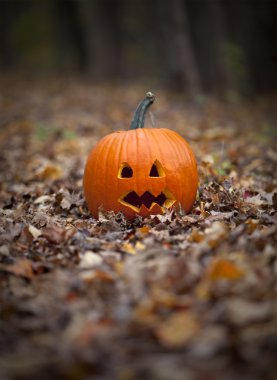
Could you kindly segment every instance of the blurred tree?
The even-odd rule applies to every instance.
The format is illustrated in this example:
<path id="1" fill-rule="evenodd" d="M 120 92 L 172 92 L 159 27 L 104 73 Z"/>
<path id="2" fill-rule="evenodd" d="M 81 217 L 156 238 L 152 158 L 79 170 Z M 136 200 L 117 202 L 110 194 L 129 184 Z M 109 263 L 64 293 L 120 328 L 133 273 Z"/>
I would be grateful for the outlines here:
<path id="1" fill-rule="evenodd" d="M 84 18 L 85 40 L 87 52 L 87 68 L 89 72 L 97 78 L 102 79 L 111 79 L 121 74 L 121 43 L 122 39 L 121 32 L 120 18 L 121 0 L 95 0 L 90 2 L 81 2 L 80 7 L 81 5 Z"/>
<path id="2" fill-rule="evenodd" d="M 72 61 L 74 67 L 81 71 L 86 69 L 88 58 L 88 53 L 84 42 L 85 38 L 80 11 L 80 4 L 75 0 L 52 0 L 52 8 L 53 18 L 55 21 L 54 28 L 56 33 L 57 51 L 57 66 L 63 70 L 66 62 L 66 66 L 72 69 Z"/>
<path id="3" fill-rule="evenodd" d="M 12 28 L 10 27 L 13 20 L 13 16 L 12 14 L 13 10 L 10 2 L 1 2 L 0 21 L 0 63 L 3 68 L 7 68 L 14 62 L 13 56 L 13 52 L 11 46 L 11 32 Z"/>
<path id="4" fill-rule="evenodd" d="M 188 21 L 188 16 L 185 2 L 181 0 L 174 0 L 170 1 L 164 0 L 156 0 L 156 7 L 158 14 L 158 19 L 161 37 L 160 43 L 164 58 L 164 62 L 166 65 L 165 71 L 167 74 L 167 82 L 170 88 L 180 91 L 185 91 L 192 95 L 196 95 L 201 91 L 201 87 L 198 69 L 196 63 L 195 56 L 190 36 Z"/>
<path id="5" fill-rule="evenodd" d="M 204 90 L 208 92 L 214 92 L 221 96 L 225 96 L 227 90 L 232 86 L 231 82 L 230 73 L 226 64 L 225 55 L 225 49 L 228 39 L 228 33 L 221 0 L 204 1 L 202 0 L 186 0 L 190 16 L 191 34 L 197 62 Z"/>
<path id="6" fill-rule="evenodd" d="M 0 0 L 0 67 L 6 70 L 27 69 L 31 72 L 55 71 L 80 72 L 93 78 L 102 80 L 151 78 L 174 90 L 185 92 L 193 97 L 203 91 L 225 97 L 230 95 L 258 93 L 276 90 L 276 44 L 277 40 L 276 21 L 276 0 L 99 0 Z"/>
<path id="7" fill-rule="evenodd" d="M 224 4 L 227 17 L 228 26 L 233 43 L 238 46 L 245 58 L 245 73 L 247 76 L 247 88 L 248 92 L 256 92 L 258 93 L 270 90 L 276 90 L 277 70 L 277 57 L 276 53 L 277 39 L 277 2 L 274 0 L 248 0 L 240 1 L 226 0 Z"/>

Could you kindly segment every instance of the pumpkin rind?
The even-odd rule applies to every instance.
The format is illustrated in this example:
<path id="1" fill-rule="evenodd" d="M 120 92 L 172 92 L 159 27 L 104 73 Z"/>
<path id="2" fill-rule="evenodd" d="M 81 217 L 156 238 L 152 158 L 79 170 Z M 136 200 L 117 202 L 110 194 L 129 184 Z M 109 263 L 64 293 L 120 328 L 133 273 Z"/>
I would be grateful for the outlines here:
<path id="1" fill-rule="evenodd" d="M 85 197 L 90 211 L 96 218 L 100 207 L 107 211 L 112 210 L 116 212 L 123 211 L 127 218 L 131 219 L 138 215 L 145 217 L 151 214 L 164 213 L 164 208 L 156 204 L 149 210 L 143 203 L 138 211 L 133 208 L 120 202 L 127 192 L 135 191 L 140 197 L 147 191 L 156 197 L 163 192 L 172 194 L 176 201 L 168 208 L 177 208 L 182 207 L 186 212 L 190 211 L 195 200 L 198 183 L 197 167 L 194 155 L 188 143 L 177 133 L 171 130 L 154 128 L 148 129 L 139 128 L 126 131 L 113 132 L 101 139 L 91 152 L 86 163 L 83 185 Z M 161 164 L 164 175 L 159 177 L 149 177 L 152 165 L 157 161 Z M 122 178 L 118 175 L 120 167 L 126 163 L 132 170 L 132 177 Z"/>

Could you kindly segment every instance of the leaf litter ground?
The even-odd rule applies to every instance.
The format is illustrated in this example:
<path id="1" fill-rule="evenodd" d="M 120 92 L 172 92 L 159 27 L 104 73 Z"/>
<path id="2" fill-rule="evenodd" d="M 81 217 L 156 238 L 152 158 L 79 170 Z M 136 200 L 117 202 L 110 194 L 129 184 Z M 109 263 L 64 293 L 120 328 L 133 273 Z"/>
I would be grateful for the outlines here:
<path id="1" fill-rule="evenodd" d="M 186 216 L 182 211 L 128 222 L 119 214 L 101 212 L 98 221 L 89 215 L 82 193 L 82 177 L 85 160 L 90 149 L 100 138 L 111 131 L 128 128 L 134 107 L 145 92 L 143 88 L 119 87 L 87 84 L 80 80 L 18 81 L 10 79 L 3 81 L 0 110 L 1 171 L 0 206 L 0 377 L 5 380 L 54 379 L 184 380 L 198 380 L 275 379 L 277 346 L 277 310 L 276 209 L 277 197 L 276 164 L 277 158 L 274 137 L 274 99 L 258 100 L 248 104 L 225 104 L 207 99 L 194 105 L 159 90 L 153 110 L 156 126 L 172 128 L 187 138 L 196 153 L 200 178 L 199 193 L 192 212 Z"/>

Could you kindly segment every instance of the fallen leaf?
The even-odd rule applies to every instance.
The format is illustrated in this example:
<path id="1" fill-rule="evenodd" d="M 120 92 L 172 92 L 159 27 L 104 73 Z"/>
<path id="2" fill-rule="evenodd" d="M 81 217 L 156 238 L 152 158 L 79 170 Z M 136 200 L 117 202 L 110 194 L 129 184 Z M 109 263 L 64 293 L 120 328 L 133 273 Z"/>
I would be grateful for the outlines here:
<path id="1" fill-rule="evenodd" d="M 206 228 L 204 232 L 206 237 L 205 238 L 205 239 L 210 247 L 213 248 L 217 247 L 227 236 L 228 232 L 228 229 L 226 225 L 222 222 L 216 221 L 210 227 Z"/>
<path id="2" fill-rule="evenodd" d="M 94 269 L 90 270 L 83 271 L 80 273 L 80 277 L 84 282 L 89 283 L 93 283 L 94 281 L 98 281 L 106 283 L 109 283 L 114 281 L 114 279 L 113 275 L 105 271 L 98 269 Z"/>
<path id="3" fill-rule="evenodd" d="M 136 229 L 137 232 L 143 235 L 146 234 L 148 234 L 150 232 L 151 228 L 150 226 L 146 225 L 143 226 Z"/>
<path id="4" fill-rule="evenodd" d="M 22 230 L 19 237 L 18 242 L 20 244 L 27 245 L 32 243 L 34 238 L 30 231 L 28 226 L 25 226 Z"/>
<path id="5" fill-rule="evenodd" d="M 184 346 L 186 343 L 192 339 L 199 329 L 199 325 L 197 321 L 192 313 L 187 311 L 179 312 L 172 315 L 158 326 L 155 331 L 160 343 L 164 346 L 170 348 L 176 348 Z"/>
<path id="6" fill-rule="evenodd" d="M 204 237 L 204 236 L 203 232 L 199 231 L 199 229 L 195 228 L 193 228 L 191 233 L 190 234 L 187 238 L 188 241 L 192 243 L 198 243 L 202 241 L 203 241 Z"/>
<path id="7" fill-rule="evenodd" d="M 80 260 L 79 267 L 83 269 L 91 268 L 100 266 L 101 265 L 103 261 L 102 257 L 98 255 L 91 251 L 86 251 L 82 256 L 81 254 Z"/>
<path id="8" fill-rule="evenodd" d="M 133 310 L 133 321 L 138 324 L 141 325 L 148 327 L 155 328 L 160 322 L 159 317 L 157 313 L 156 314 L 154 308 L 155 306 L 153 300 L 149 298 L 148 298 L 144 300 Z"/>
<path id="9" fill-rule="evenodd" d="M 218 352 L 228 346 L 228 336 L 227 329 L 222 326 L 217 326 L 209 325 L 204 327 L 204 329 L 199 332 L 194 340 L 191 348 L 191 352 L 198 358 L 211 358 Z"/>
<path id="10" fill-rule="evenodd" d="M 101 339 L 101 340 L 105 339 L 110 336 L 114 329 L 114 324 L 113 320 L 106 318 L 101 319 L 103 320 L 95 321 L 87 321 L 80 325 L 78 330 L 75 332 L 76 336 L 74 336 L 74 346 L 75 344 L 79 350 L 83 346 L 87 347 L 89 345 L 96 339 Z"/>
<path id="11" fill-rule="evenodd" d="M 135 248 L 134 248 L 132 244 L 128 243 L 124 243 L 122 247 L 125 252 L 130 254 L 135 255 L 137 253 Z"/>
<path id="12" fill-rule="evenodd" d="M 203 157 L 202 160 L 202 164 L 206 166 L 210 166 L 214 165 L 214 159 L 211 155 L 207 155 Z"/>
<path id="13" fill-rule="evenodd" d="M 249 323 L 255 322 L 259 322 L 267 319 L 270 315 L 272 309 L 272 305 L 268 302 L 256 302 L 242 299 L 238 297 L 237 298 L 227 299 L 225 304 L 227 315 L 229 320 L 236 325 L 242 326 Z"/>
<path id="14" fill-rule="evenodd" d="M 137 251 L 144 250 L 146 246 L 144 245 L 146 244 L 144 244 L 139 241 L 137 241 L 135 245 L 135 250 Z"/>
<path id="15" fill-rule="evenodd" d="M 38 229 L 35 227 L 31 225 L 29 225 L 28 230 L 29 228 L 29 232 L 30 232 L 34 239 L 36 239 L 43 234 L 42 233 L 39 229 Z"/>
<path id="16" fill-rule="evenodd" d="M 16 276 L 22 277 L 31 280 L 34 276 L 34 274 L 32 265 L 32 261 L 25 258 L 17 260 L 14 264 L 13 264 L 5 266 L 3 265 L 2 264 L 0 268 L 6 272 L 10 273 Z"/>
<path id="17" fill-rule="evenodd" d="M 0 255 L 5 256 L 9 256 L 9 249 L 8 245 L 1 245 L 0 248 Z"/>
<path id="18" fill-rule="evenodd" d="M 64 241 L 66 232 L 64 228 L 54 225 L 52 226 L 46 227 L 42 229 L 42 236 L 46 238 L 49 242 L 54 244 L 58 244 Z"/>
<path id="19" fill-rule="evenodd" d="M 48 164 L 37 172 L 37 176 L 42 180 L 56 180 L 62 178 L 63 174 L 63 171 L 61 167 L 57 165 L 52 164 Z"/>
<path id="20" fill-rule="evenodd" d="M 34 204 L 44 204 L 51 201 L 52 199 L 52 197 L 48 195 L 43 195 L 39 197 L 34 200 Z"/>
<path id="21" fill-rule="evenodd" d="M 245 200 L 245 202 L 250 203 L 248 204 L 252 204 L 256 206 L 260 206 L 266 203 L 265 201 L 261 199 L 261 195 L 259 194 L 258 194 L 254 196 L 244 196 Z"/>
<path id="22" fill-rule="evenodd" d="M 216 259 L 210 266 L 208 270 L 208 276 L 211 281 L 224 280 L 237 280 L 243 277 L 244 275 L 245 274 L 243 270 L 236 265 L 230 261 L 225 259 Z"/>

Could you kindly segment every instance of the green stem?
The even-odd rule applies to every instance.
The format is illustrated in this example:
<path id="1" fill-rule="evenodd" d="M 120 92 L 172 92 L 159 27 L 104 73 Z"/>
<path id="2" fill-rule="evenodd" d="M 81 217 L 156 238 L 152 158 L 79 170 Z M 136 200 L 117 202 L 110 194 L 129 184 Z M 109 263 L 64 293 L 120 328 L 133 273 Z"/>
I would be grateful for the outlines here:
<path id="1" fill-rule="evenodd" d="M 132 120 L 130 129 L 135 129 L 142 128 L 144 127 L 144 123 L 145 117 L 147 110 L 152 103 L 154 102 L 155 98 L 155 96 L 150 92 L 148 92 L 145 97 L 138 106 L 135 112 L 133 120 Z"/>

